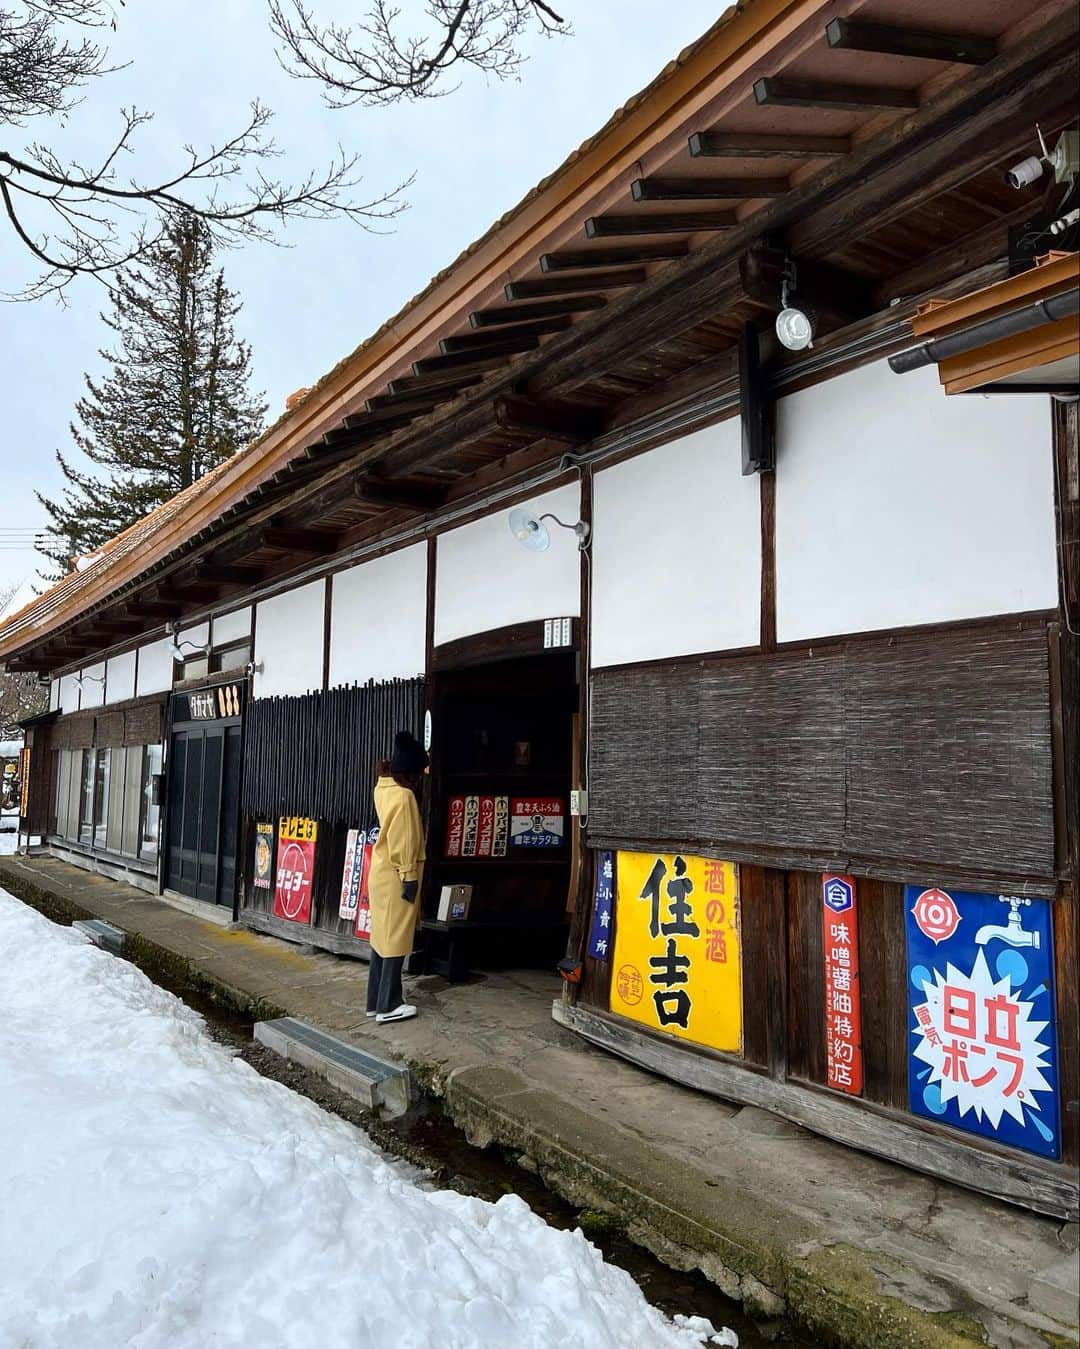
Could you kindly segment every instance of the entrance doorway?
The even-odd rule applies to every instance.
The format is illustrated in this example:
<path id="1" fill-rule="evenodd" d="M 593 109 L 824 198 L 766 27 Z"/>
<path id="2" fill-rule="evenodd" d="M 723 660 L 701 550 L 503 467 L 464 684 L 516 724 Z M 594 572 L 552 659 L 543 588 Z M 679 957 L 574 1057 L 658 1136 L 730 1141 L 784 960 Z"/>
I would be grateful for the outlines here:
<path id="1" fill-rule="evenodd" d="M 237 874 L 238 817 L 241 764 L 241 723 L 239 698 L 220 699 L 217 690 L 173 696 L 173 719 L 169 745 L 167 816 L 164 886 L 185 896 L 233 908 Z M 207 711 L 227 710 L 234 715 L 206 717 Z"/>
<path id="2" fill-rule="evenodd" d="M 569 810 L 574 771 L 579 697 L 575 653 L 565 649 L 436 672 L 433 691 L 434 743 L 427 894 L 423 921 L 428 968 L 455 979 L 470 969 L 518 967 L 551 968 L 565 953 L 576 846 Z M 465 887 L 451 896 L 447 887 Z"/>

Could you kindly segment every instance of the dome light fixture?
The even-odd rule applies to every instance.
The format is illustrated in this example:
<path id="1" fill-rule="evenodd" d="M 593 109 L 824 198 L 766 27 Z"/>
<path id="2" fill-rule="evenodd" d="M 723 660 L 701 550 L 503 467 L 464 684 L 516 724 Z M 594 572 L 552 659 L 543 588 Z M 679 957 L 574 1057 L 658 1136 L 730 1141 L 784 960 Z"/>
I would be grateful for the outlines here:
<path id="1" fill-rule="evenodd" d="M 781 309 L 775 321 L 775 329 L 778 340 L 787 349 L 795 352 L 812 348 L 815 328 L 814 315 L 812 310 L 791 305 L 788 292 L 797 288 L 797 276 L 795 262 L 789 258 L 785 260 L 783 277 L 781 285 Z"/>
<path id="2" fill-rule="evenodd" d="M 523 507 L 519 507 L 512 510 L 509 517 L 509 526 L 513 535 L 526 550 L 534 552 L 546 551 L 550 546 L 550 533 L 543 521 L 548 520 L 565 529 L 572 531 L 577 536 L 579 549 L 583 551 L 587 546 L 591 527 L 583 519 L 570 525 L 549 512 L 537 516 Z"/>

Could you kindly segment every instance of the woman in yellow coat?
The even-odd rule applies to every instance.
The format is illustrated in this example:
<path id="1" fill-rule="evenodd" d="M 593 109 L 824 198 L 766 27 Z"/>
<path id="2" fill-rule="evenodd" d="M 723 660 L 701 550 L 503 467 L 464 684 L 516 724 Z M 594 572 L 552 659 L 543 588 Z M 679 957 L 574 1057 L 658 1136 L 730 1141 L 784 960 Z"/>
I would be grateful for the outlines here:
<path id="1" fill-rule="evenodd" d="M 370 952 L 366 1014 L 380 1023 L 408 1019 L 416 1015 L 416 1007 L 405 1003 L 402 982 L 403 961 L 412 951 L 419 910 L 418 895 L 425 857 L 424 835 L 417 798 L 429 760 L 425 751 L 412 735 L 404 731 L 397 735 L 392 759 L 380 774 L 373 792 L 380 833 L 372 852 L 368 889 L 371 909 Z"/>

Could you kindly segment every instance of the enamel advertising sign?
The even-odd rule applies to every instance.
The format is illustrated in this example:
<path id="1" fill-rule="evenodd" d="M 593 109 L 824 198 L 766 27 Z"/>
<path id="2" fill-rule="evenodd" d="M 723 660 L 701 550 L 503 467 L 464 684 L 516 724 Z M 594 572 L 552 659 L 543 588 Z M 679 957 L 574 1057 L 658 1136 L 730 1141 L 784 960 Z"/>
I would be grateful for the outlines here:
<path id="1" fill-rule="evenodd" d="M 827 1086 L 856 1096 L 861 1094 L 863 1082 L 861 1035 L 861 1000 L 856 891 L 855 878 L 845 875 L 825 874 L 822 879 Z"/>
<path id="2" fill-rule="evenodd" d="M 369 882 L 372 860 L 372 854 L 381 830 L 376 826 L 367 831 L 366 840 L 362 849 L 361 869 L 354 935 L 361 940 L 370 941 L 371 931 L 371 916 Z"/>
<path id="3" fill-rule="evenodd" d="M 596 857 L 596 883 L 588 949 L 588 953 L 591 958 L 605 961 L 609 959 L 611 945 L 615 890 L 614 854 L 609 851 L 600 851 Z"/>
<path id="4" fill-rule="evenodd" d="M 513 799 L 511 805 L 510 832 L 510 846 L 520 848 L 560 848 L 564 841 L 564 816 L 562 800 L 557 798 L 535 798 Z"/>
<path id="5" fill-rule="evenodd" d="M 366 838 L 366 833 L 362 830 L 350 829 L 347 835 L 342 884 L 339 905 L 339 917 L 344 920 L 355 922 L 358 908 Z"/>
<path id="6" fill-rule="evenodd" d="M 279 822 L 278 860 L 273 913 L 275 917 L 310 925 L 316 842 L 318 825 L 314 820 L 301 817 L 282 817 Z"/>
<path id="7" fill-rule="evenodd" d="M 610 1001 L 610 1011 L 650 1027 L 710 1048 L 737 1053 L 742 1051 L 742 1005 L 738 873 L 734 863 L 685 855 L 618 852 L 615 867 L 616 915 Z"/>
<path id="8" fill-rule="evenodd" d="M 1052 906 L 1049 901 L 908 885 L 905 889 L 909 1004 L 909 1091 L 912 1112 L 1002 1143 L 1052 1158 L 1061 1156 L 1052 938 Z"/>
<path id="9" fill-rule="evenodd" d="M 253 884 L 255 888 L 269 890 L 271 885 L 272 868 L 274 845 L 274 827 L 272 823 L 258 821 L 256 829 Z"/>

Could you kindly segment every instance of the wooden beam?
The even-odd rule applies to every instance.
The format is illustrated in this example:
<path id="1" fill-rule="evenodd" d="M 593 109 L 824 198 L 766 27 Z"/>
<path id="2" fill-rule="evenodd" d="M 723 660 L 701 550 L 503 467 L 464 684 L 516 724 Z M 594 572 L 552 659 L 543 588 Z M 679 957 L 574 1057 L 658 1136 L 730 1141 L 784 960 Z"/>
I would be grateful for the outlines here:
<path id="1" fill-rule="evenodd" d="M 358 475 L 354 482 L 354 492 L 357 497 L 370 504 L 388 508 L 427 511 L 435 509 L 445 501 L 447 489 L 426 484 L 419 484 L 390 479 L 369 472 Z"/>
<path id="2" fill-rule="evenodd" d="M 175 616 L 176 611 L 174 607 L 167 604 L 138 599 L 128 603 L 127 611 L 137 619 L 167 619 Z"/>
<path id="3" fill-rule="evenodd" d="M 826 38 L 830 48 L 874 53 L 972 65 L 982 65 L 993 59 L 998 52 L 995 39 L 926 30 L 918 30 L 835 17 L 826 27 Z"/>
<path id="4" fill-rule="evenodd" d="M 249 567 L 211 562 L 200 562 L 195 569 L 195 574 L 198 580 L 205 580 L 212 583 L 245 585 L 257 583 L 262 577 L 262 569 L 257 567 Z"/>
<path id="5" fill-rule="evenodd" d="M 1011 226 L 1025 224 L 1038 211 L 1035 203 L 1026 200 L 1022 205 L 966 234 L 960 239 L 933 251 L 901 270 L 876 282 L 874 294 L 877 305 L 883 307 L 896 297 L 915 295 L 994 262 L 1008 258 L 1008 235 Z"/>
<path id="6" fill-rule="evenodd" d="M 817 311 L 819 316 L 847 323 L 866 316 L 874 310 L 870 280 L 825 262 L 794 258 L 797 284 L 792 293 L 796 304 L 801 300 Z M 740 281 L 747 298 L 772 312 L 778 310 L 785 260 L 790 256 L 783 251 L 759 245 L 747 251 L 739 260 Z"/>
<path id="7" fill-rule="evenodd" d="M 453 392 L 449 390 L 441 396 L 404 393 L 396 395 L 388 394 L 376 395 L 365 401 L 366 408 L 372 412 L 391 410 L 397 410 L 404 413 L 420 415 L 431 411 L 441 403 L 454 396 Z"/>
<path id="8" fill-rule="evenodd" d="M 1070 31 L 1063 15 L 941 93 L 928 107 L 893 124 L 882 136 L 860 147 L 843 166 L 863 169 L 844 191 L 826 194 L 789 229 L 787 243 L 798 255 L 834 251 L 838 237 L 864 237 L 896 217 L 901 209 L 909 211 L 966 182 L 1020 150 L 1030 141 L 1030 124 L 1039 119 L 1044 127 L 1065 124 L 1072 116 L 1078 72 L 1074 14 Z"/>
<path id="9" fill-rule="evenodd" d="M 539 336 L 565 331 L 572 325 L 572 316 L 563 314 L 511 325 L 498 332 L 487 330 L 450 336 L 441 340 L 439 344 L 440 352 L 444 355 L 490 349 L 494 343 Z"/>
<path id="10" fill-rule="evenodd" d="M 638 284 L 646 279 L 647 274 L 643 268 L 631 267 L 614 271 L 550 277 L 542 279 L 513 281 L 505 286 L 505 295 L 508 300 L 532 299 L 578 292 L 622 288 Z"/>
<path id="11" fill-rule="evenodd" d="M 665 233 L 691 233 L 732 228 L 737 222 L 733 211 L 701 212 L 612 214 L 587 219 L 584 227 L 588 238 L 620 237 L 629 235 Z"/>
<path id="12" fill-rule="evenodd" d="M 776 157 L 795 159 L 813 159 L 844 156 L 851 150 L 851 143 L 849 137 L 755 133 L 698 132 L 689 137 L 689 153 L 693 157 L 743 158 Z"/>
<path id="13" fill-rule="evenodd" d="M 911 110 L 919 107 L 916 91 L 881 86 L 840 84 L 831 82 L 764 77 L 754 83 L 753 90 L 755 101 L 759 106 L 827 109 L 857 111 L 888 109 Z"/>
<path id="14" fill-rule="evenodd" d="M 460 392 L 481 382 L 491 370 L 487 363 L 480 363 L 475 370 L 466 369 L 442 374 L 436 374 L 420 377 L 413 375 L 402 376 L 389 381 L 387 387 L 389 396 L 407 395 L 412 398 L 421 393 L 444 393 L 451 397 L 456 397 Z"/>
<path id="15" fill-rule="evenodd" d="M 623 247 L 598 248 L 578 251 L 569 250 L 542 254 L 539 260 L 540 270 L 546 273 L 611 266 L 623 266 L 651 262 L 673 260 L 687 256 L 690 246 L 684 241 L 671 239 L 648 243 L 638 243 Z"/>
<path id="16" fill-rule="evenodd" d="M 338 449 L 354 448 L 368 443 L 380 435 L 400 429 L 410 423 L 419 413 L 404 411 L 399 408 L 382 410 L 377 412 L 353 414 L 345 418 L 342 425 L 323 434 L 322 443 L 329 448 Z"/>
<path id="17" fill-rule="evenodd" d="M 271 526 L 263 531 L 263 543 L 266 547 L 280 551 L 305 553 L 315 556 L 324 556 L 336 551 L 337 533 L 289 526 Z"/>
<path id="18" fill-rule="evenodd" d="M 218 586 L 195 581 L 182 580 L 178 579 L 167 586 L 162 585 L 158 587 L 158 593 L 165 601 L 172 601 L 176 606 L 188 602 L 200 602 L 213 600 L 218 597 L 219 591 Z"/>
<path id="19" fill-rule="evenodd" d="M 528 303 L 515 304 L 474 311 L 470 316 L 470 323 L 475 328 L 489 328 L 494 326 L 517 324 L 527 321 L 596 310 L 608 304 L 605 296 L 584 294 L 579 296 L 572 296 Z"/>
<path id="20" fill-rule="evenodd" d="M 519 397 L 510 396 L 497 398 L 494 403 L 495 421 L 504 430 L 529 432 L 537 436 L 564 441 L 573 444 L 583 444 L 593 439 L 604 430 L 605 420 L 604 415 L 594 410 L 564 403 L 542 402 Z"/>
<path id="21" fill-rule="evenodd" d="M 517 336 L 502 336 L 496 341 L 464 351 L 443 354 L 415 361 L 412 367 L 415 374 L 420 375 L 470 366 L 478 360 L 501 361 L 514 354 L 535 350 L 539 345 L 539 337 L 531 333 Z"/>
<path id="22" fill-rule="evenodd" d="M 631 194 L 634 201 L 699 201 L 749 199 L 779 196 L 788 190 L 789 184 L 786 177 L 737 178 L 679 178 L 637 179 L 631 185 Z"/>

